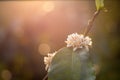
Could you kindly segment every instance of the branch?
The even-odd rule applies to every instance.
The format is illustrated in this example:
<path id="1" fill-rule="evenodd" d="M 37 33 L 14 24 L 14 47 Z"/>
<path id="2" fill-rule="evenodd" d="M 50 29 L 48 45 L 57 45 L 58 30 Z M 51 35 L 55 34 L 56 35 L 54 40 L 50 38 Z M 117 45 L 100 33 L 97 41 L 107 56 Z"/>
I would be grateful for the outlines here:
<path id="1" fill-rule="evenodd" d="M 88 34 L 92 27 L 95 20 L 95 19 L 100 12 L 100 10 L 98 10 L 93 14 L 92 18 L 88 21 L 88 24 L 86 29 L 84 33 L 85 36 Z"/>
<path id="2" fill-rule="evenodd" d="M 48 76 L 48 75 L 47 73 L 43 79 L 44 80 L 46 80 Z"/>

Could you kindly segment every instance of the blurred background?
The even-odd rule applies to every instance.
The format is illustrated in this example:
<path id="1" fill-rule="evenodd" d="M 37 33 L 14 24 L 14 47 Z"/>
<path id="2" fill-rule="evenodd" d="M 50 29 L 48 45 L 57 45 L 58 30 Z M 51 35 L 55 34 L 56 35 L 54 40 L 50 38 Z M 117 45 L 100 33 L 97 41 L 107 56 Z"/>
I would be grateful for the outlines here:
<path id="1" fill-rule="evenodd" d="M 89 20 L 96 9 L 94 0 L 82 0 L 76 1 L 72 0 L 68 1 L 61 1 L 57 0 L 59 1 L 0 1 L 0 80 L 42 80 L 45 75 L 46 75 L 45 66 L 43 60 L 44 57 L 47 53 L 56 51 L 63 47 L 67 45 L 63 42 L 66 40 L 68 34 L 70 34 L 74 32 L 83 33 L 87 25 L 87 21 Z M 119 9 L 120 5 L 119 6 L 120 2 L 119 0 L 105 0 L 105 8 L 109 11 L 105 12 L 102 11 L 95 21 L 95 22 L 91 31 L 88 35 L 92 38 L 93 42 L 93 46 L 90 50 L 91 57 L 94 63 L 98 64 L 100 66 L 96 66 L 97 70 L 97 76 L 96 80 L 120 80 L 120 36 L 119 38 L 120 32 L 120 13 Z"/>

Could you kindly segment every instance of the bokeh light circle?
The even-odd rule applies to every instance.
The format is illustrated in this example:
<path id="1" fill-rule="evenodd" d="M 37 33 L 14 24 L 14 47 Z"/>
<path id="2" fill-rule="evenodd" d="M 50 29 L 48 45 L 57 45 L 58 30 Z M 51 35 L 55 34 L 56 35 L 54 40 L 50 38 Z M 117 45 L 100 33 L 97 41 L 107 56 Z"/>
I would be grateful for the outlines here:
<path id="1" fill-rule="evenodd" d="M 39 45 L 39 51 L 41 55 L 45 55 L 49 53 L 50 51 L 50 46 L 48 45 L 49 44 L 43 43 Z"/>

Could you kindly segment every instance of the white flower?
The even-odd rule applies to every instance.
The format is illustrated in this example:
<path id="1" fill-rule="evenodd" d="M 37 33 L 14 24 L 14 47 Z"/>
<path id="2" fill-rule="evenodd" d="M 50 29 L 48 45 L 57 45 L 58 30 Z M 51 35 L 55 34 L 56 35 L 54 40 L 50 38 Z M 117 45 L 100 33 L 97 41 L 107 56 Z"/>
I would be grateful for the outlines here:
<path id="1" fill-rule="evenodd" d="M 88 36 L 86 38 L 84 35 L 80 34 L 80 35 L 76 33 L 74 33 L 69 35 L 68 36 L 67 41 L 64 41 L 67 43 L 67 47 L 73 47 L 73 51 L 74 51 L 79 48 L 83 48 L 84 47 L 88 49 L 88 46 L 92 45 L 91 37 L 90 39 Z"/>
<path id="2" fill-rule="evenodd" d="M 53 52 L 55 53 L 48 53 L 47 57 L 44 57 L 44 62 L 46 66 L 45 69 L 47 70 L 49 67 L 53 58 L 57 52 Z"/>

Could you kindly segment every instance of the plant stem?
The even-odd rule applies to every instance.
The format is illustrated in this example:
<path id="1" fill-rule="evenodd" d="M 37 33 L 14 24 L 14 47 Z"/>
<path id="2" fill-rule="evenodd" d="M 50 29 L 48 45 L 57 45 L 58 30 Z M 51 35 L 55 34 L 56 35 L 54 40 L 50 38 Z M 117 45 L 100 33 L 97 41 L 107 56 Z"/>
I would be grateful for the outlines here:
<path id="1" fill-rule="evenodd" d="M 48 76 L 48 75 L 47 73 L 43 79 L 44 80 L 46 80 Z"/>
<path id="2" fill-rule="evenodd" d="M 92 18 L 88 21 L 88 24 L 86 29 L 84 33 L 85 36 L 88 34 L 92 27 L 95 20 L 95 19 L 100 12 L 100 10 L 98 10 L 93 14 Z"/>

